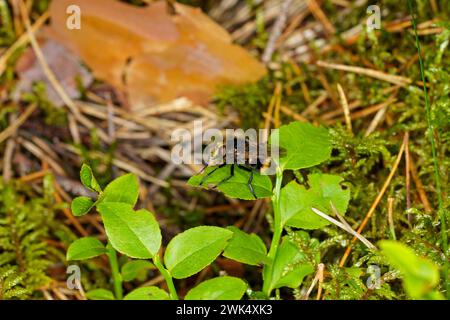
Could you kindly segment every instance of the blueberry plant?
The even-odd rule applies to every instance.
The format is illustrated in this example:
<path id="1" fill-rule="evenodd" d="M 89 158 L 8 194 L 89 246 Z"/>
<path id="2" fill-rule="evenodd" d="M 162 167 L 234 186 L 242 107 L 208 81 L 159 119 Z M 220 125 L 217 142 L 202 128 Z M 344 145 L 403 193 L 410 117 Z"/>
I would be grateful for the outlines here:
<path id="1" fill-rule="evenodd" d="M 280 149 L 284 150 L 283 156 L 276 160 L 277 164 L 274 188 L 270 176 L 254 173 L 253 186 L 257 198 L 271 198 L 273 214 L 270 220 L 273 233 L 269 249 L 258 235 L 246 233 L 235 227 L 200 226 L 189 229 L 172 238 L 163 252 L 161 245 L 162 236 L 159 224 L 152 213 L 145 209 L 135 209 L 139 192 L 137 178 L 132 174 L 126 174 L 114 180 L 102 190 L 88 165 L 82 165 L 80 176 L 84 186 L 98 194 L 95 200 L 85 196 L 75 198 L 71 206 L 74 216 L 80 216 L 88 213 L 94 208 L 100 213 L 107 236 L 107 245 L 92 237 L 81 238 L 72 243 L 67 252 L 67 260 L 84 260 L 105 254 L 110 263 L 114 293 L 103 288 L 86 292 L 89 299 L 133 299 L 154 300 L 179 298 L 173 279 L 187 278 L 199 272 L 212 263 L 220 256 L 262 269 L 262 289 L 257 292 L 252 291 L 245 279 L 228 276 L 217 277 L 202 282 L 187 292 L 183 299 L 207 300 L 212 299 L 242 299 L 246 293 L 252 297 L 272 299 L 276 290 L 283 287 L 298 288 L 305 277 L 313 273 L 320 262 L 319 242 L 304 231 L 323 228 L 331 223 L 315 213 L 313 208 L 332 216 L 334 209 L 344 216 L 350 199 L 350 189 L 341 176 L 322 173 L 315 167 L 331 158 L 332 144 L 328 131 L 322 127 L 317 127 L 307 123 L 293 122 L 278 129 L 273 133 L 271 141 L 278 141 Z M 437 269 L 428 264 L 425 269 L 433 271 L 425 274 L 407 267 L 410 262 L 420 265 L 411 254 L 405 254 L 409 262 L 396 257 L 395 253 L 400 251 L 409 253 L 407 248 L 398 248 L 395 243 L 387 242 L 381 247 L 393 260 L 393 265 L 412 274 L 404 280 L 410 284 L 418 277 L 422 286 L 418 289 L 410 285 L 412 292 L 426 293 L 426 285 L 436 285 L 440 275 Z M 235 175 L 225 183 L 219 185 L 218 189 L 229 197 L 254 201 L 254 197 L 248 187 L 248 172 L 236 167 Z M 123 282 L 135 279 L 140 272 L 149 268 L 157 269 L 166 281 L 168 292 L 155 286 L 140 287 L 123 296 Z M 213 167 L 200 174 L 191 177 L 187 184 L 207 188 L 207 184 L 218 184 L 230 171 L 225 167 L 204 179 Z M 308 168 L 311 173 L 298 182 L 296 178 L 287 183 L 282 181 L 290 172 Z M 118 253 L 119 253 L 133 259 L 119 266 Z M 313 257 L 299 250 L 298 242 L 307 246 Z"/>

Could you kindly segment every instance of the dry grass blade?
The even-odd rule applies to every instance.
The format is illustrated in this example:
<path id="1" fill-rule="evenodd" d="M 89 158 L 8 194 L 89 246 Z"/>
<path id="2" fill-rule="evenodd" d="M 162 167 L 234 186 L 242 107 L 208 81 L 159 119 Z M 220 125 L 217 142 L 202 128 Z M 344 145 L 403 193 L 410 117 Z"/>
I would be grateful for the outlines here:
<path id="1" fill-rule="evenodd" d="M 28 118 L 32 113 L 36 110 L 37 106 L 36 104 L 32 104 L 17 118 L 14 122 L 9 125 L 10 126 L 0 133 L 0 144 L 4 141 L 16 132 L 16 131 Z"/>
<path id="2" fill-rule="evenodd" d="M 343 230 L 349 233 L 355 237 L 368 247 L 370 249 L 376 249 L 376 247 L 372 244 L 365 238 L 358 233 L 356 232 L 345 222 L 345 224 L 340 222 L 333 218 L 327 215 L 321 211 L 315 208 L 311 208 L 313 212 L 320 216 L 321 217 L 334 224 Z"/>
<path id="3" fill-rule="evenodd" d="M 348 132 L 352 135 L 353 135 L 352 125 L 350 111 L 347 99 L 343 89 L 341 85 L 337 83 L 337 87 L 340 98 L 341 105 L 343 109 L 344 113 L 345 120 Z"/>
<path id="4" fill-rule="evenodd" d="M 6 50 L 0 58 L 0 75 L 2 75 L 6 68 L 6 66 L 8 61 L 14 53 L 15 51 L 21 47 L 26 45 L 30 39 L 28 33 L 23 33 L 15 43 Z M 30 29 L 32 33 L 34 33 L 42 27 L 44 23 L 48 20 L 49 16 L 49 12 L 47 10 L 45 13 L 41 15 L 31 27 Z"/>
<path id="5" fill-rule="evenodd" d="M 406 133 L 405 135 L 401 147 L 391 171 L 383 185 L 381 190 L 372 204 L 364 219 L 360 225 L 356 232 L 360 234 L 368 222 L 381 200 L 398 168 L 406 146 Z M 339 266 L 343 267 L 351 251 L 351 245 L 347 247 L 347 248 L 341 260 Z M 352 243 L 356 242 L 357 237 L 356 236 L 352 239 Z"/>
<path id="6" fill-rule="evenodd" d="M 401 76 L 387 74 L 383 72 L 371 69 L 364 68 L 355 66 L 351 66 L 331 63 L 323 61 L 317 61 L 317 66 L 325 68 L 343 71 L 364 75 L 381 80 L 395 84 L 403 87 L 411 83 L 412 83 L 411 79 Z"/>
<path id="7" fill-rule="evenodd" d="M 307 3 L 309 8 L 311 12 L 317 20 L 319 20 L 322 24 L 327 33 L 330 35 L 334 34 L 336 31 L 335 27 L 334 27 L 320 7 L 315 0 L 307 0 Z"/>
<path id="8" fill-rule="evenodd" d="M 285 0 L 282 4 L 281 8 L 276 21 L 272 30 L 270 36 L 268 43 L 262 57 L 262 61 L 266 64 L 269 63 L 272 58 L 273 53 L 275 50 L 275 46 L 278 39 L 279 38 L 286 23 L 287 15 L 290 6 L 293 0 Z"/>

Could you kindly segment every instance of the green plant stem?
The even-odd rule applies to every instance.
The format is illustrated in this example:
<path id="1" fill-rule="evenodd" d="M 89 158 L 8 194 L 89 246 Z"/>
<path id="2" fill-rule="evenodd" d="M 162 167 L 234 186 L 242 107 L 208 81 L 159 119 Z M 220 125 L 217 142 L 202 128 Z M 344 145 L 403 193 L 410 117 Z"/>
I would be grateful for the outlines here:
<path id="1" fill-rule="evenodd" d="M 420 43 L 417 31 L 417 24 L 413 8 L 412 1 L 408 0 L 408 4 L 412 20 L 417 50 L 421 77 L 423 83 L 423 87 L 425 98 L 425 105 L 428 128 L 428 134 L 430 141 L 434 166 L 434 175 L 436 186 L 436 191 L 438 199 L 439 214 L 441 225 L 441 232 L 442 248 L 445 261 L 443 269 L 444 285 L 448 299 L 450 299 L 450 286 L 448 280 L 448 259 L 447 255 L 448 247 L 448 242 L 446 222 L 446 216 L 443 201 L 441 187 L 441 181 L 435 141 L 433 134 L 434 128 L 431 117 L 431 112 L 430 101 L 427 88 L 421 49 Z"/>
<path id="2" fill-rule="evenodd" d="M 119 269 L 116 250 L 114 249 L 110 243 L 108 243 L 107 248 L 107 255 L 110 263 L 113 280 L 114 286 L 114 290 L 116 298 L 120 300 L 123 299 L 122 278 Z"/>
<path id="3" fill-rule="evenodd" d="M 274 215 L 274 224 L 273 222 L 274 233 L 272 239 L 270 248 L 267 256 L 269 265 L 265 265 L 264 272 L 264 276 L 263 291 L 269 298 L 272 290 L 271 285 L 272 280 L 273 268 L 274 261 L 276 256 L 282 233 L 283 229 L 280 206 L 280 195 L 283 176 L 283 171 L 281 168 L 277 168 L 276 179 L 276 183 L 273 194 L 272 199 Z"/>
<path id="4" fill-rule="evenodd" d="M 179 300 L 176 289 L 174 285 L 172 277 L 169 271 L 165 268 L 161 262 L 158 254 L 156 254 L 153 259 L 153 262 L 163 276 L 165 280 L 169 290 L 170 295 L 172 300 Z"/>

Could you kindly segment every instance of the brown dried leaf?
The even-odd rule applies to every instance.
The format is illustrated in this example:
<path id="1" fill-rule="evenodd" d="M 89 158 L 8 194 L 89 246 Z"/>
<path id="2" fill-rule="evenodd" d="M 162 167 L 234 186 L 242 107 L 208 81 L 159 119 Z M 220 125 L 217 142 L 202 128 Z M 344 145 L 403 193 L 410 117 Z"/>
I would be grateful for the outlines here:
<path id="1" fill-rule="evenodd" d="M 91 75 L 81 64 L 77 57 L 65 48 L 54 41 L 48 40 L 41 44 L 40 46 L 47 63 L 66 92 L 72 98 L 79 98 L 80 94 L 78 87 L 77 80 L 79 80 L 83 86 L 87 87 L 92 83 L 93 79 Z M 14 94 L 14 99 L 18 100 L 23 93 L 30 92 L 35 82 L 42 81 L 46 84 L 47 94 L 48 99 L 56 106 L 62 106 L 64 103 L 51 84 L 48 80 L 40 64 L 33 51 L 30 47 L 17 61 L 15 69 L 20 78 Z"/>
<path id="2" fill-rule="evenodd" d="M 157 1 L 146 7 L 137 7 L 113 0 L 60 0 L 52 2 L 50 10 L 52 21 L 50 35 L 78 54 L 93 71 L 95 76 L 128 93 L 132 108 L 137 109 L 156 102 L 165 102 L 181 96 L 186 96 L 199 103 L 205 103 L 211 96 L 218 85 L 247 83 L 257 80 L 265 74 L 265 68 L 244 49 L 231 43 L 231 38 L 226 31 L 198 9 L 179 4 L 175 4 L 176 14 L 170 14 L 164 1 Z M 66 7 L 75 4 L 81 8 L 81 30 L 72 30 L 66 29 Z"/>

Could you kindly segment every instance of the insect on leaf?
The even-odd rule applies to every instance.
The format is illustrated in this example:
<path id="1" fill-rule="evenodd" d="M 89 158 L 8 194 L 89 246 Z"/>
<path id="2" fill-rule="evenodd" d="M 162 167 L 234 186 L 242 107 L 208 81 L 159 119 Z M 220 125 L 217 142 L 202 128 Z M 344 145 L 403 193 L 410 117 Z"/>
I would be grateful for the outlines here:
<path id="1" fill-rule="evenodd" d="M 242 169 L 235 165 L 234 168 L 234 176 L 216 188 L 230 198 L 236 198 L 246 200 L 253 200 L 255 199 L 249 187 L 250 172 Z M 262 175 L 254 170 L 251 184 L 258 199 L 259 198 L 264 198 L 272 196 L 272 183 L 268 175 Z M 216 185 L 230 176 L 230 169 L 231 165 L 226 165 L 225 167 L 219 168 L 202 182 L 202 187 L 207 188 L 212 185 Z M 203 174 L 192 176 L 187 183 L 192 186 L 199 186 L 205 176 L 218 167 L 208 167 Z"/>

